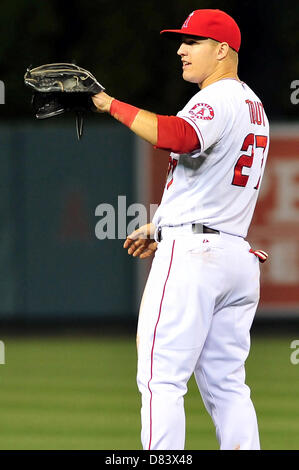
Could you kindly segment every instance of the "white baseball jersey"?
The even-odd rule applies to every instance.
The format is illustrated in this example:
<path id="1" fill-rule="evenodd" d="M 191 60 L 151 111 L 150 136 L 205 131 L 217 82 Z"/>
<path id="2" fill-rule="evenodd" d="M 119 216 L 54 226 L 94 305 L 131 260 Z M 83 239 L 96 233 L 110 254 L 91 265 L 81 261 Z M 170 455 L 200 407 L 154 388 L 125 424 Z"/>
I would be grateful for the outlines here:
<path id="1" fill-rule="evenodd" d="M 269 145 L 269 124 L 261 101 L 251 89 L 244 83 L 234 79 L 222 79 L 199 91 L 177 115 L 187 121 L 196 131 L 200 144 L 200 148 L 188 154 L 171 153 L 169 159 L 168 175 L 161 203 L 152 222 L 157 226 L 169 226 L 197 222 L 226 233 L 246 237 L 256 203 L 267 157 Z"/>

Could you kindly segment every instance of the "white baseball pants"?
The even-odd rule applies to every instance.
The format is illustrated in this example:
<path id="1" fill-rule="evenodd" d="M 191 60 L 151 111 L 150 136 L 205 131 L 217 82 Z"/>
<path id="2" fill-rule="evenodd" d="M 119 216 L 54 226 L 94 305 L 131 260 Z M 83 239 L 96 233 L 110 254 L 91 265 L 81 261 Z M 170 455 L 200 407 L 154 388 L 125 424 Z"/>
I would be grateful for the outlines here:
<path id="1" fill-rule="evenodd" d="M 184 396 L 187 391 L 187 383 L 193 372 L 206 408 L 213 420 L 220 449 L 260 449 L 256 415 L 250 396 L 250 389 L 245 383 L 245 373 L 244 364 L 250 350 L 250 329 L 256 310 L 259 298 L 259 263 L 257 257 L 249 251 L 250 245 L 242 238 L 226 234 L 193 234 L 168 228 L 162 232 L 163 238 L 156 252 L 141 303 L 137 334 L 138 354 L 137 384 L 142 396 L 141 420 L 142 424 L 141 437 L 143 448 L 149 450 L 160 449 L 167 450 L 185 448 L 185 427 Z"/>

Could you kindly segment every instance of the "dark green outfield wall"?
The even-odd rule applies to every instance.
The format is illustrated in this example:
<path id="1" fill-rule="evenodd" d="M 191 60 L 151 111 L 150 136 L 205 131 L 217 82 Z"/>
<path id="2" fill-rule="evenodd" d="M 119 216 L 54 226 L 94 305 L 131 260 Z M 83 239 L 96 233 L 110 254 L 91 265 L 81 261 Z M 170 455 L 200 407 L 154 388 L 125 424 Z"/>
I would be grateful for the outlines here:
<path id="1" fill-rule="evenodd" d="M 82 142 L 77 141 L 74 126 L 61 120 L 55 125 L 49 122 L 38 122 L 28 125 L 1 126 L 0 191 L 1 226 L 0 235 L 0 318 L 11 318 L 15 315 L 30 317 L 51 317 L 121 315 L 132 314 L 133 304 L 132 278 L 134 265 L 122 247 L 123 240 L 98 240 L 95 234 L 95 227 L 100 218 L 95 216 L 95 208 L 102 203 L 111 204 L 116 210 L 116 229 L 118 195 L 126 196 L 126 202 L 128 206 L 134 202 L 134 135 L 118 124 L 87 124 Z"/>

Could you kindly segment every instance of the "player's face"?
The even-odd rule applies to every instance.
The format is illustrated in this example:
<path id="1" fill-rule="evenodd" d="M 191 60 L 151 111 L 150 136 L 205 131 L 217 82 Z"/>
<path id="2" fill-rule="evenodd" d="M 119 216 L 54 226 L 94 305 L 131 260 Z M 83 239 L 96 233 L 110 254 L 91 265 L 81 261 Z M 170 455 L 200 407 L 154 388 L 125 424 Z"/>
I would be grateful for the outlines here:
<path id="1" fill-rule="evenodd" d="M 217 63 L 216 57 L 217 53 L 215 45 L 215 42 L 209 39 L 199 39 L 188 36 L 184 36 L 182 39 L 182 44 L 176 53 L 181 57 L 183 72 L 183 79 L 189 82 L 196 83 L 200 86 L 206 78 L 210 76 L 215 70 Z"/>

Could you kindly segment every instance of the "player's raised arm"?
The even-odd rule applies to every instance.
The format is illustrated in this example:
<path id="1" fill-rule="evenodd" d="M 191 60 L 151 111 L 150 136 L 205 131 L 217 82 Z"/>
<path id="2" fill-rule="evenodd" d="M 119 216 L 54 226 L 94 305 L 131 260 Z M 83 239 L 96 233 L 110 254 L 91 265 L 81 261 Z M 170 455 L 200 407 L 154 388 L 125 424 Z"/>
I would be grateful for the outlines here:
<path id="1" fill-rule="evenodd" d="M 128 127 L 137 135 L 158 148 L 179 153 L 186 153 L 200 148 L 199 140 L 195 131 L 185 120 L 175 116 L 163 116 L 139 108 L 115 99 L 104 92 L 102 92 L 92 97 L 93 102 L 99 112 L 104 112 L 108 113 L 116 119 Z"/>
<path id="2" fill-rule="evenodd" d="M 115 99 L 103 92 L 93 96 L 93 102 L 99 112 L 105 112 L 110 113 L 113 117 L 127 126 L 138 135 L 149 142 L 153 145 L 157 145 L 157 115 L 122 102 Z"/>

